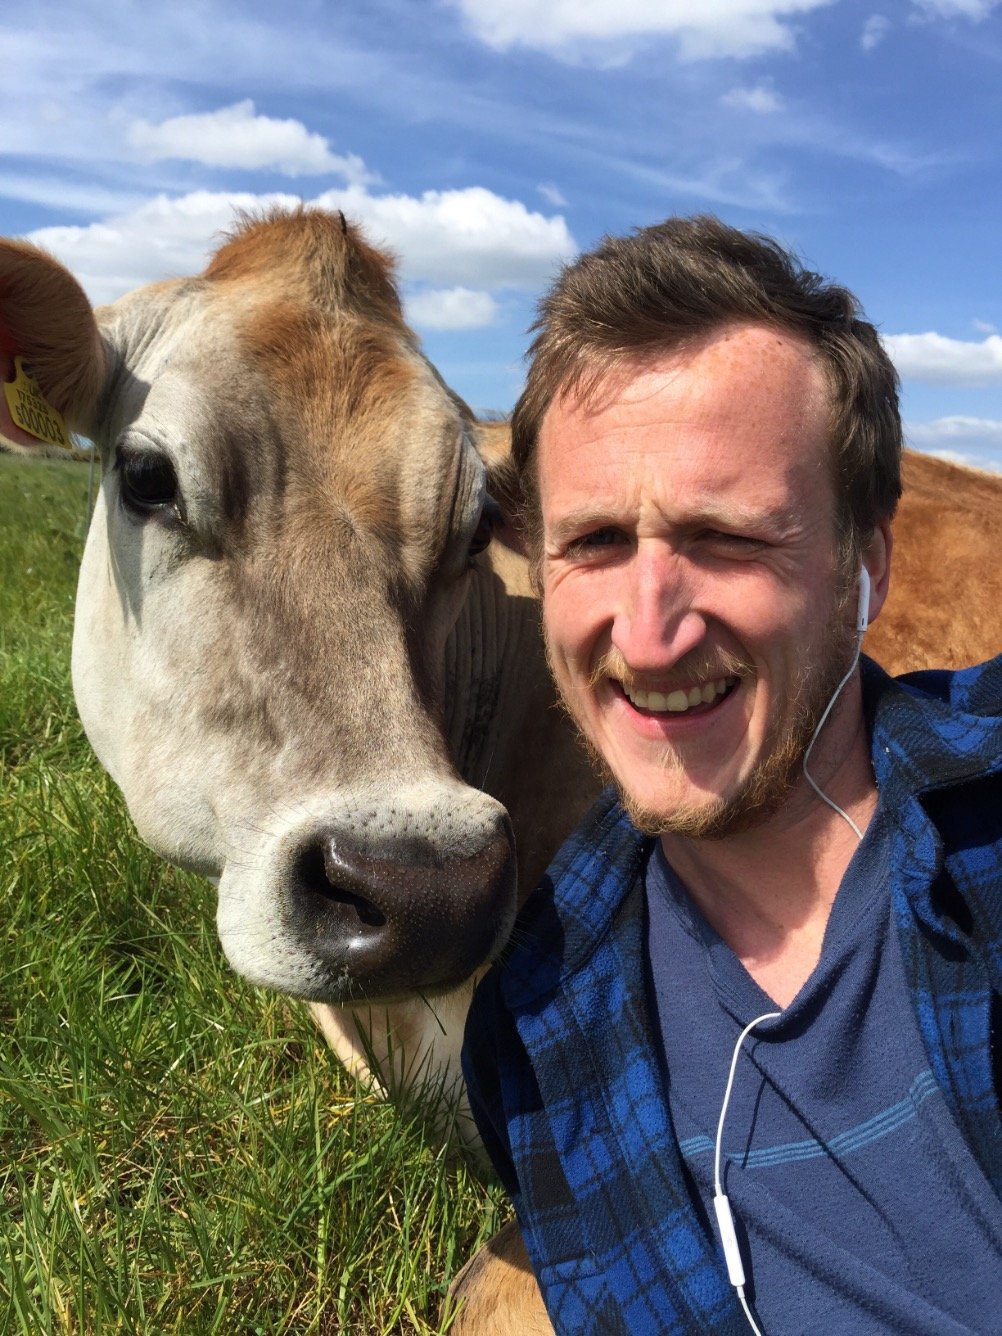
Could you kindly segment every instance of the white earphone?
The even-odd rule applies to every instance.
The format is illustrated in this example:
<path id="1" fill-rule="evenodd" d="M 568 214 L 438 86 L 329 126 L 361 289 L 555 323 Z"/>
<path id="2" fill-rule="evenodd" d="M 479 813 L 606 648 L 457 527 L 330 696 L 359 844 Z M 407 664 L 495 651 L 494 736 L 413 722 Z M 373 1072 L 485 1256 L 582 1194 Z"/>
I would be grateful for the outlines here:
<path id="1" fill-rule="evenodd" d="M 722 1187 L 721 1170 L 722 1140 L 724 1123 L 733 1085 L 738 1058 L 744 1041 L 756 1027 L 766 1021 L 780 1018 L 781 1012 L 760 1015 L 743 1029 L 735 1044 L 718 1124 L 715 1143 L 713 1203 L 729 1278 L 736 1291 L 743 1311 L 754 1336 L 763 1336 L 745 1296 L 746 1280 L 741 1252 L 729 1201 Z M 804 776 L 820 798 L 849 824 L 860 841 L 863 833 L 849 815 L 822 791 L 808 771 L 807 764 L 815 742 L 836 700 L 857 666 L 863 637 L 868 627 L 871 582 L 867 568 L 862 564 L 859 573 L 856 618 L 856 647 L 851 665 L 830 700 L 806 749 L 802 764 Z"/>
<path id="2" fill-rule="evenodd" d="M 859 590 L 856 621 L 856 630 L 858 635 L 863 635 L 868 628 L 868 616 L 870 599 L 871 583 L 867 568 L 862 564 L 859 575 Z"/>

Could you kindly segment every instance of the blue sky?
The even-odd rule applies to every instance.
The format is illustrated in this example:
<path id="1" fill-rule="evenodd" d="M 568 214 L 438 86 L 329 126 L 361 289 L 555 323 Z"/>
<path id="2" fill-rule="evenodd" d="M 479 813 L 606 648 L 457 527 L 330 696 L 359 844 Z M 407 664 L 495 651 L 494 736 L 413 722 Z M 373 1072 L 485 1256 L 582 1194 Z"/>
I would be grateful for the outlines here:
<path id="1" fill-rule="evenodd" d="M 168 7 L 120 0 L 37 0 L 0 18 L 0 221 L 3 233 L 32 236 L 67 262 L 97 302 L 164 275 L 196 272 L 233 211 L 284 197 L 340 206 L 397 254 L 409 315 L 444 377 L 477 409 L 508 410 L 518 395 L 534 302 L 559 264 L 601 237 L 679 213 L 713 211 L 737 226 L 769 232 L 858 294 L 899 366 L 908 439 L 917 446 L 1002 472 L 1002 286 L 999 166 L 1002 149 L 1002 0 L 303 0 L 297 5 L 176 0 Z"/>

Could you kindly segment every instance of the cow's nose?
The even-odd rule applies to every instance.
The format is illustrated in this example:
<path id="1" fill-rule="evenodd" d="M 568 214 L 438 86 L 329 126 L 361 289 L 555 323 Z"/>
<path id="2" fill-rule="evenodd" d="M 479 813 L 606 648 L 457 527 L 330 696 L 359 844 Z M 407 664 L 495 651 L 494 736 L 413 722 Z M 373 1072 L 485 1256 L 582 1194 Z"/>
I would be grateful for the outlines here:
<path id="1" fill-rule="evenodd" d="M 301 848 L 296 859 L 287 902 L 287 923 L 301 946 L 330 972 L 332 991 L 341 1000 L 364 997 L 388 999 L 400 993 L 453 986 L 467 978 L 494 955 L 507 936 L 514 911 L 515 893 L 514 841 L 508 818 L 499 816 L 496 827 L 473 852 L 465 856 L 441 856 L 426 840 L 410 837 L 377 855 L 357 848 L 341 834 L 319 832 Z"/>

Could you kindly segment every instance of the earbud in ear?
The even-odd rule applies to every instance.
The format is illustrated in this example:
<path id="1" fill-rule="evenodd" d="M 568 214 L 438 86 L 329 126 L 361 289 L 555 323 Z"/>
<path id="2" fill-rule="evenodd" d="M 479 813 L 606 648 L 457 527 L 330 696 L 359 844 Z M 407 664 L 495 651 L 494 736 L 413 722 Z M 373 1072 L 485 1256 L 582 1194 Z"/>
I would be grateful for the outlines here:
<path id="1" fill-rule="evenodd" d="M 863 565 L 860 569 L 859 580 L 859 592 L 856 622 L 856 630 L 858 635 L 862 635 L 867 631 L 871 583 L 867 568 Z"/>

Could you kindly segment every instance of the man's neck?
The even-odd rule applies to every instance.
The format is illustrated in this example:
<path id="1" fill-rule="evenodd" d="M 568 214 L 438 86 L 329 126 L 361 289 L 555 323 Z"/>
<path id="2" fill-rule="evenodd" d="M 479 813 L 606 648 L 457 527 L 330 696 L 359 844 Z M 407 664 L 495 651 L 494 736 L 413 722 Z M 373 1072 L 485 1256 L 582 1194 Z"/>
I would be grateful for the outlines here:
<path id="1" fill-rule="evenodd" d="M 841 879 L 860 841 L 846 820 L 818 798 L 801 775 L 780 812 L 756 828 L 714 840 L 696 840 L 666 833 L 661 839 L 665 855 L 705 918 L 737 955 L 754 980 L 781 1008 L 789 1005 L 818 963 L 827 922 Z M 864 832 L 875 810 L 877 797 L 865 727 L 861 715 L 837 765 L 812 762 L 811 770 L 824 790 Z"/>

